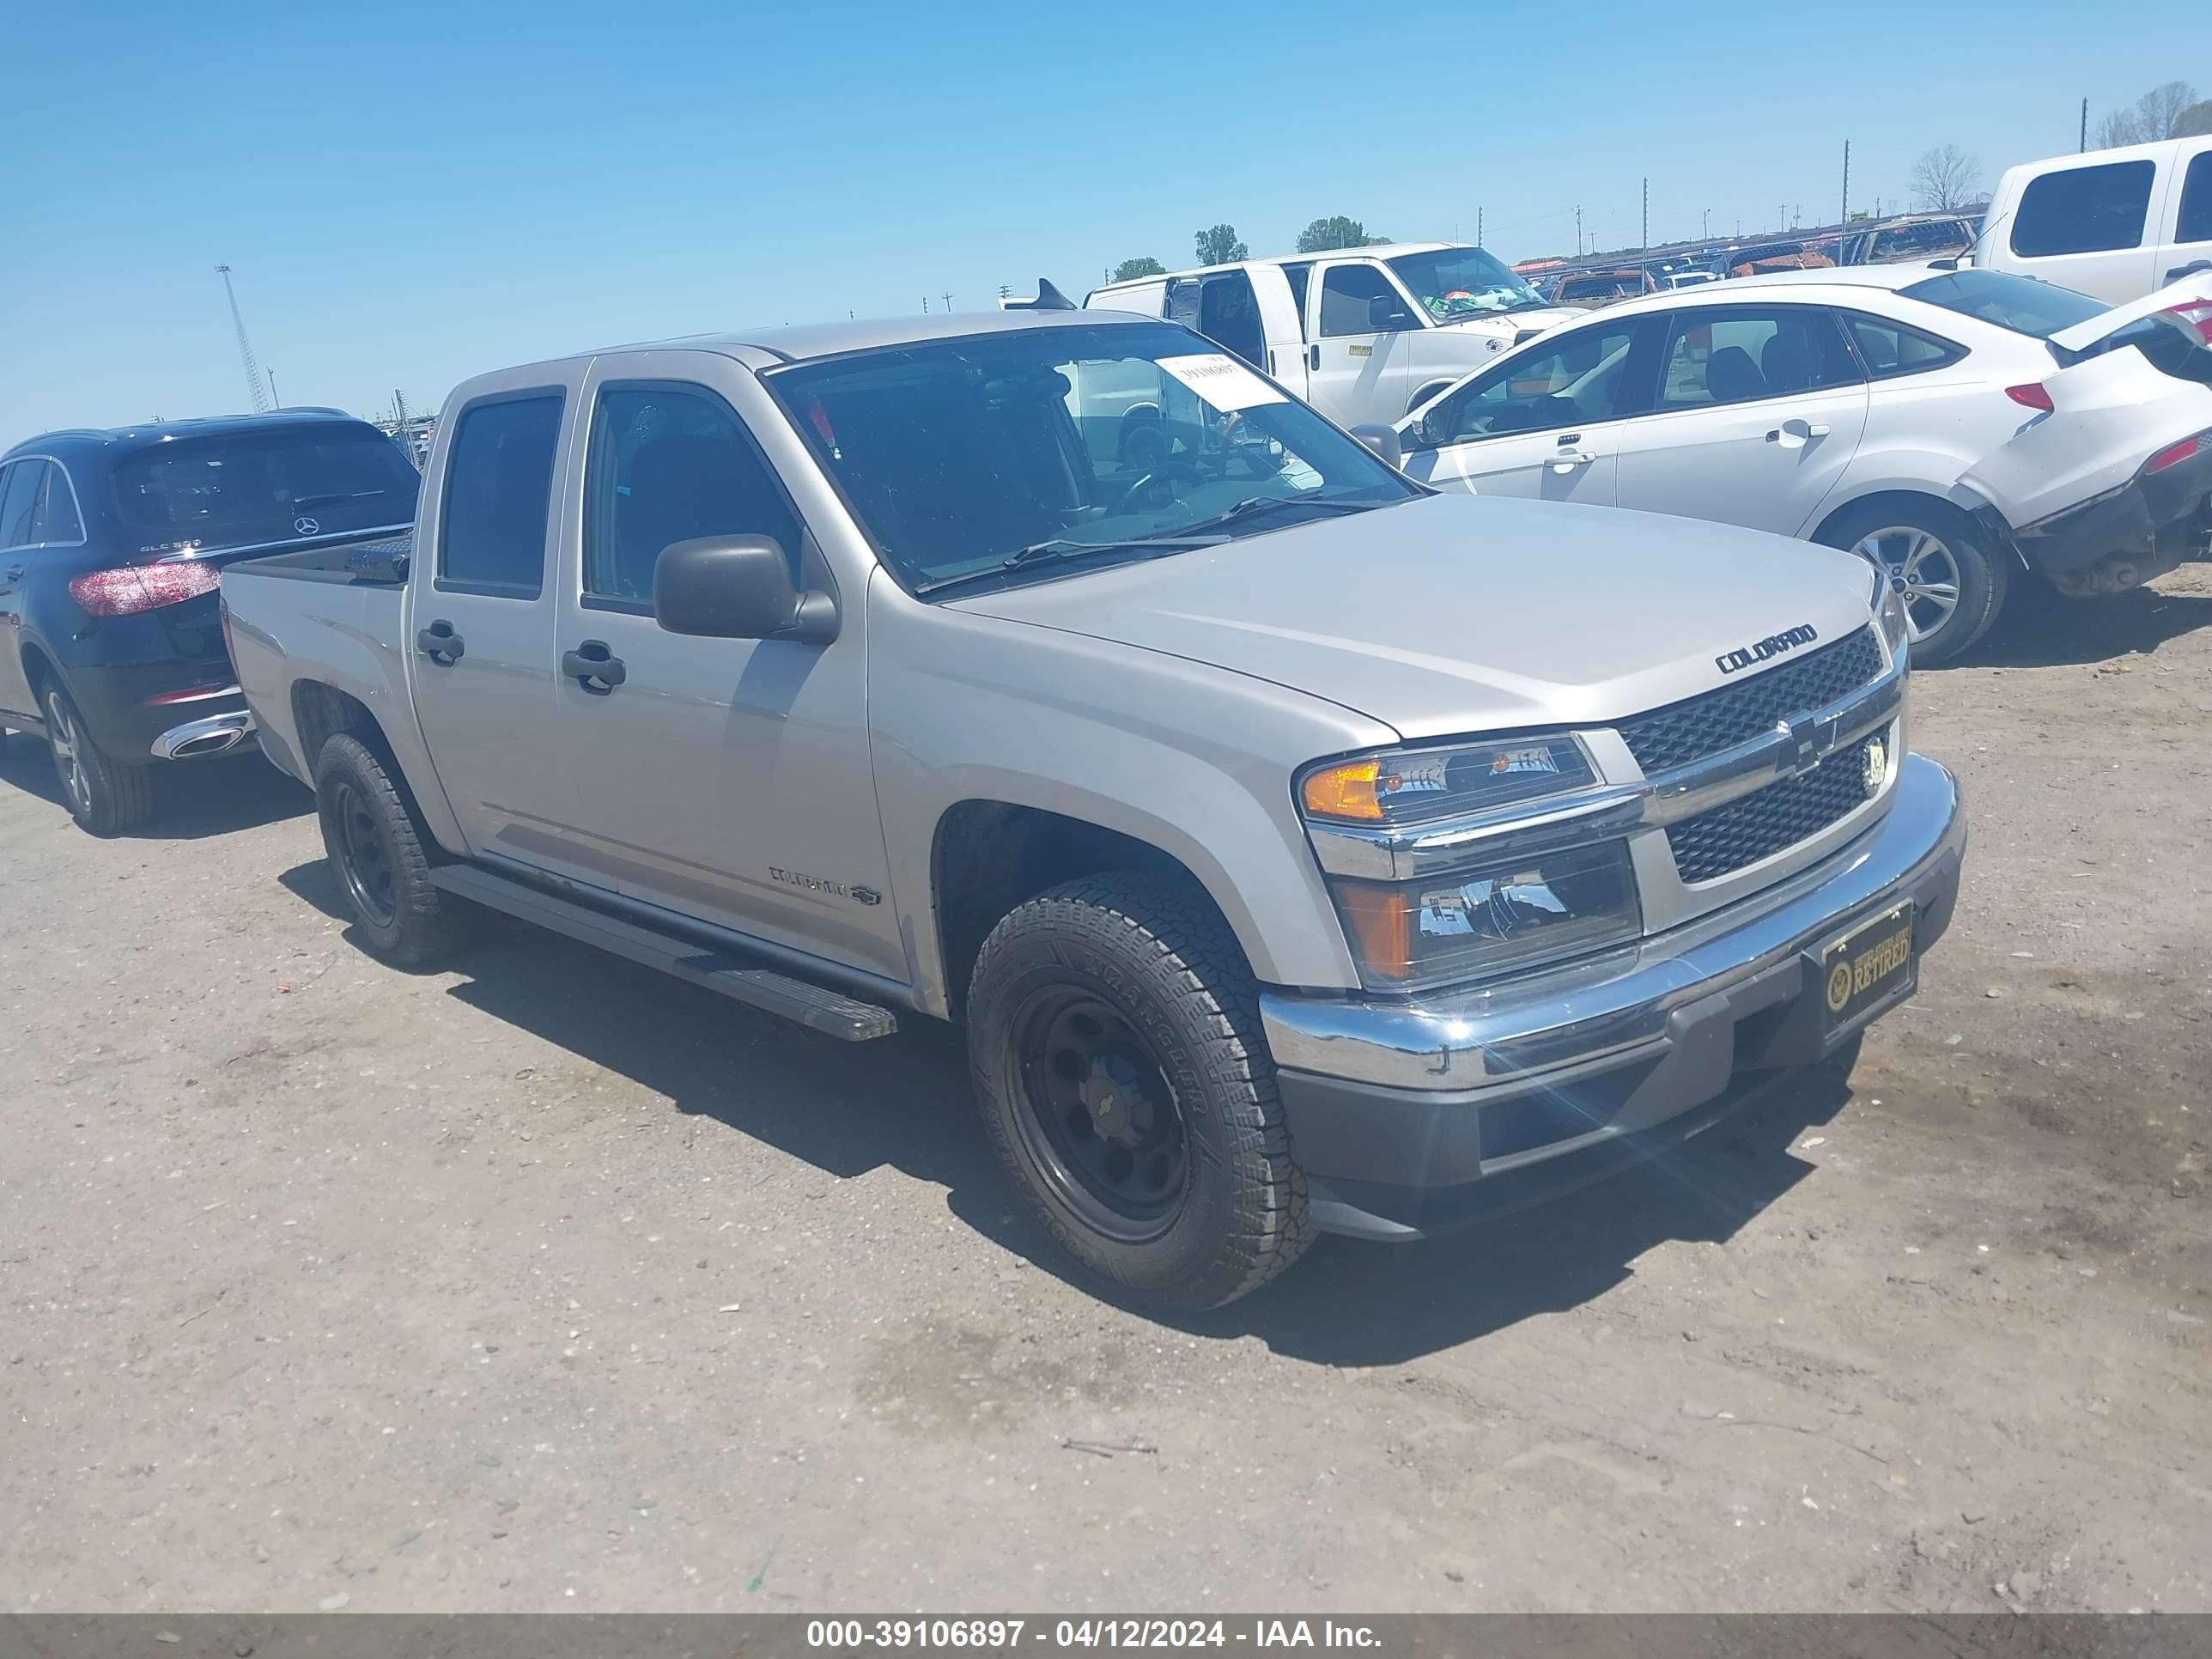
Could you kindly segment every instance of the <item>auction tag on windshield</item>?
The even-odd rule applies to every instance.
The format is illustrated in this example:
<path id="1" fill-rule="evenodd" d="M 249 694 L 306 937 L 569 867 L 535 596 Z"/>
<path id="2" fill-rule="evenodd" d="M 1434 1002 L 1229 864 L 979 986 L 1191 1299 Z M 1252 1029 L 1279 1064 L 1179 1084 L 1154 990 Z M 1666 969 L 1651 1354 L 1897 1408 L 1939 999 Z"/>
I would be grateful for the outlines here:
<path id="1" fill-rule="evenodd" d="M 1242 363 L 1224 354 L 1211 353 L 1169 357 L 1158 360 L 1158 367 L 1182 382 L 1210 406 L 1225 412 L 1287 400 L 1284 393 L 1267 383 Z"/>

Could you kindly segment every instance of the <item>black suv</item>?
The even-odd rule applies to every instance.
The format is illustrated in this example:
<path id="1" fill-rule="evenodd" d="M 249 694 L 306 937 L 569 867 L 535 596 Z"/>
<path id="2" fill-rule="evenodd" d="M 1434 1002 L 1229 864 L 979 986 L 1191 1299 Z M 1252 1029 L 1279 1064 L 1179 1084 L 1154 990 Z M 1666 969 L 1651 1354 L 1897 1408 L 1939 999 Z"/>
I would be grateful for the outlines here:
<path id="1" fill-rule="evenodd" d="M 240 559 L 412 526 L 420 476 L 399 447 L 373 426 L 334 410 L 286 410 L 262 415 L 182 421 L 111 431 L 58 430 L 0 454 L 0 744 L 8 727 L 45 737 L 71 815 L 91 833 L 112 836 L 142 823 L 151 812 L 153 763 L 223 753 L 251 738 L 253 726 L 228 660 L 220 617 L 219 570 Z"/>

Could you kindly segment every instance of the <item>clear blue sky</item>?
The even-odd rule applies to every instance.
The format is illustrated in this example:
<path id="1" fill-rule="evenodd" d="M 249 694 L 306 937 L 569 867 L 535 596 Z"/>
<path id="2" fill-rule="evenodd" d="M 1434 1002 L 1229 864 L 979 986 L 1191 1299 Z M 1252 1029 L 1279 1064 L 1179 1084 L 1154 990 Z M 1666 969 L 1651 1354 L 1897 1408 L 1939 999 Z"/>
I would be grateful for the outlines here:
<path id="1" fill-rule="evenodd" d="M 1635 241 L 1640 178 L 1650 175 L 1653 238 L 1771 226 L 1781 204 L 1833 218 L 1843 140 L 1853 140 L 1853 204 L 1901 204 L 1921 149 L 1957 142 L 1995 174 L 2004 165 L 2074 148 L 2080 98 L 2098 114 L 2176 75 L 2212 80 L 2212 54 L 2174 50 L 2212 37 L 2186 5 L 2131 27 L 2100 29 L 2048 2 L 1794 8 L 1720 4 L 1150 3 L 664 5 L 266 3 L 31 4 L 12 9 L 0 52 L 8 162 L 0 171 L 0 447 L 46 427 L 183 416 L 247 405 L 216 264 L 231 264 L 253 344 L 287 400 L 380 411 L 395 387 L 428 404 L 474 371 L 617 341 L 841 314 L 989 306 L 1000 283 L 1027 288 L 1041 272 L 1078 295 L 1125 255 L 1188 263 L 1194 228 L 1227 220 L 1259 253 L 1287 249 L 1310 218 L 1342 211 L 1397 238 L 1473 238 L 1480 204 L 1488 245 L 1510 259 L 1571 248 L 1577 203 L 1595 246 Z"/>

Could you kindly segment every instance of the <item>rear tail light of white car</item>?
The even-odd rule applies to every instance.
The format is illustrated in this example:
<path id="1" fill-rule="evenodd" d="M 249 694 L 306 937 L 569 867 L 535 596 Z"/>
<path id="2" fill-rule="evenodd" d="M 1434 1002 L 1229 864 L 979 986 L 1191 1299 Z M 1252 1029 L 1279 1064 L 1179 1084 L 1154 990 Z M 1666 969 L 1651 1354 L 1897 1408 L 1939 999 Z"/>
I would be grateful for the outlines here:
<path id="1" fill-rule="evenodd" d="M 216 590 L 220 581 L 218 570 L 197 562 L 178 562 L 88 572 L 71 579 L 68 585 L 71 594 L 88 613 L 97 617 L 127 616 L 174 605 Z"/>
<path id="2" fill-rule="evenodd" d="M 2004 394 L 2021 406 L 2042 412 L 2052 412 L 2054 405 L 2051 394 L 2043 385 L 2035 382 L 2006 387 Z"/>
<path id="3" fill-rule="evenodd" d="M 2191 328 L 2204 344 L 2212 345 L 2212 300 L 2198 300 L 2166 307 L 2166 313 Z"/>
<path id="4" fill-rule="evenodd" d="M 2177 442 L 2154 454 L 2144 465 L 2142 471 L 2146 476 L 2163 471 L 2195 457 L 2212 441 L 2212 434 L 2199 434 Z"/>

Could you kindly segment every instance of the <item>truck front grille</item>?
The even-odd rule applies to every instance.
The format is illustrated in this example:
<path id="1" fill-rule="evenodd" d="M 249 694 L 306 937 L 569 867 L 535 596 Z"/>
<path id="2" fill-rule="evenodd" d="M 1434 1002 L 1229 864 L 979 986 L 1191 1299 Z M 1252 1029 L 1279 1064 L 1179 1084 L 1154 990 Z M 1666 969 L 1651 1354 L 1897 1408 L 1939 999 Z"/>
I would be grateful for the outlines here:
<path id="1" fill-rule="evenodd" d="M 1668 836 L 1679 876 L 1686 885 L 1718 879 L 1820 833 L 1867 800 L 1865 776 L 1870 745 L 1887 741 L 1887 729 L 1833 750 L 1812 771 L 1784 780 L 1672 826 Z"/>
<path id="2" fill-rule="evenodd" d="M 1771 732 L 1779 722 L 1820 709 L 1877 678 L 1883 668 L 1881 652 L 1872 627 L 1864 628 L 1842 641 L 1760 672 L 1741 684 L 1730 685 L 1626 720 L 1617 729 L 1644 773 L 1649 776 L 1711 756 Z"/>

